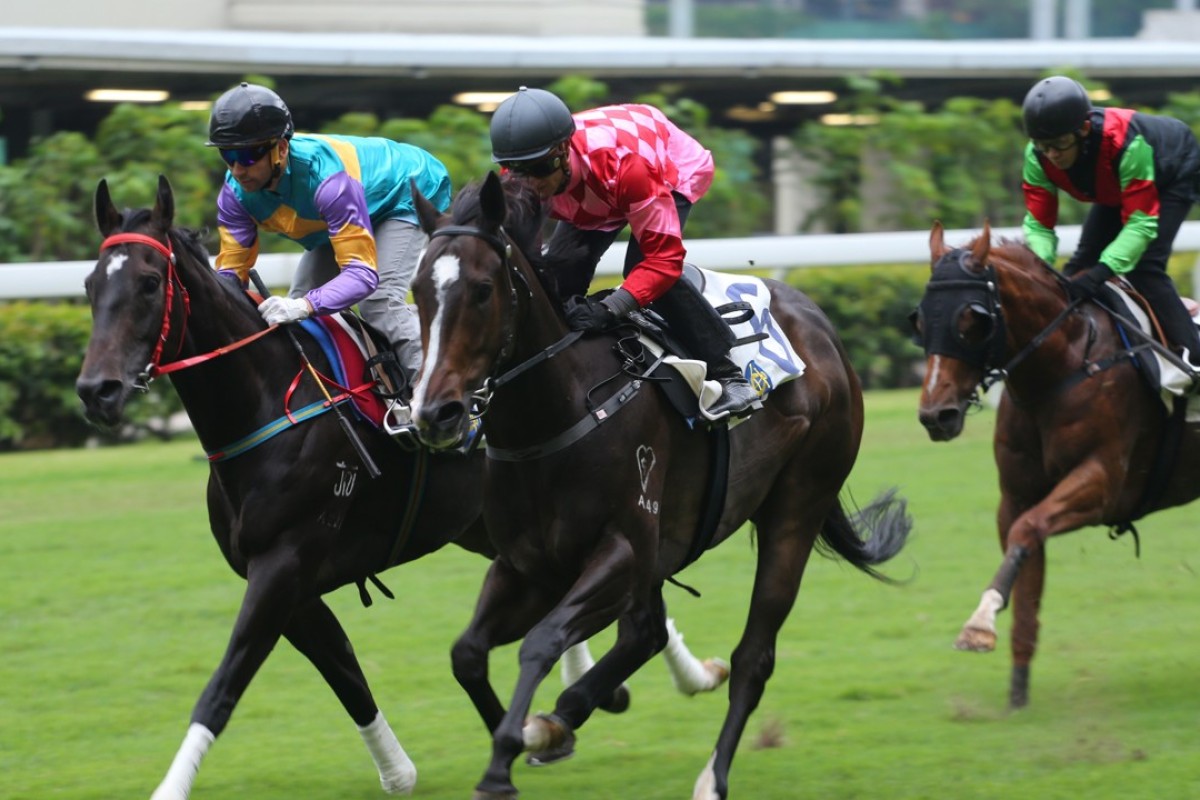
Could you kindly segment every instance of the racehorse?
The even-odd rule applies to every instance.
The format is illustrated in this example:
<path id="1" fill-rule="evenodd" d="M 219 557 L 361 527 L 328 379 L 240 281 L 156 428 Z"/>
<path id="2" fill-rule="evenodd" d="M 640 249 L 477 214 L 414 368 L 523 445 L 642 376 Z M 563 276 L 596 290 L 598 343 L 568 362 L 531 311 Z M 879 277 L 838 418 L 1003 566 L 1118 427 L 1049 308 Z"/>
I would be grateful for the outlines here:
<path id="1" fill-rule="evenodd" d="M 1011 602 L 1013 609 L 1009 703 L 1014 709 L 1028 705 L 1031 661 L 1036 650 L 1048 538 L 1091 525 L 1112 526 L 1117 533 L 1152 511 L 1189 502 L 1200 493 L 1198 426 L 1171 421 L 1165 405 L 1134 364 L 1149 351 L 1126 343 L 1109 314 L 1094 305 L 1070 301 L 1062 276 L 1019 241 L 992 243 L 990 227 L 962 248 L 947 248 L 941 224 L 934 224 L 930 240 L 932 274 L 915 318 L 916 336 L 928 357 L 918 416 L 933 441 L 949 441 L 961 433 L 968 409 L 979 404 L 978 385 L 1005 382 L 995 423 L 994 454 L 999 473 L 1000 499 L 997 519 L 1003 562 L 956 641 L 958 649 L 990 653 L 996 644 L 995 615 Z M 1169 461 L 1158 460 L 1166 442 L 1174 442 L 1178 460 L 1169 472 Z"/>
<path id="2" fill-rule="evenodd" d="M 601 699 L 665 645 L 663 583 L 688 563 L 701 520 L 712 455 L 709 432 L 692 428 L 651 385 L 622 374 L 625 356 L 614 353 L 615 337 L 570 335 L 552 286 L 542 281 L 558 254 L 550 252 L 537 270 L 542 209 L 536 195 L 518 183 L 492 174 L 459 192 L 447 217 L 418 196 L 418 217 L 431 238 L 413 283 L 426 354 L 414 398 L 414 415 L 421 438 L 435 447 L 454 446 L 464 434 L 474 406 L 488 438 L 484 519 L 499 555 L 489 569 L 474 616 L 452 649 L 453 671 L 492 734 L 492 758 L 473 796 L 478 800 L 510 800 L 518 795 L 510 771 L 521 749 L 567 748 Z M 746 629 L 732 656 L 729 708 L 714 751 L 693 789 L 696 800 L 727 798 L 729 769 L 739 740 L 772 672 L 777 634 L 793 604 L 808 557 L 817 538 L 856 567 L 883 579 L 873 568 L 898 553 L 912 527 L 903 502 L 890 492 L 852 520 L 838 498 L 859 449 L 864 420 L 860 384 L 830 323 L 813 302 L 792 287 L 769 281 L 772 314 L 809 368 L 802 378 L 776 387 L 762 409 L 731 431 L 727 494 L 708 547 L 727 539 L 748 519 L 757 526 L 758 564 Z M 554 712 L 523 725 L 536 689 L 564 649 L 617 621 L 617 642 L 589 673 L 558 696 Z M 507 711 L 488 680 L 487 655 L 491 648 L 521 639 L 519 679 Z M 859 539 L 858 527 L 873 529 L 868 540 Z"/>
<path id="3" fill-rule="evenodd" d="M 299 354 L 282 331 L 269 330 L 246 293 L 213 272 L 197 232 L 173 226 L 174 202 L 169 182 L 160 176 L 155 208 L 118 213 L 102 180 L 95 195 L 96 222 L 104 238 L 98 263 L 85 282 L 94 326 L 76 388 L 89 418 L 98 424 L 116 425 L 131 393 L 156 374 L 169 374 L 211 463 L 207 497 L 211 530 L 230 567 L 247 581 L 246 592 L 224 656 L 194 708 L 189 731 L 153 800 L 186 799 L 204 755 L 225 727 L 241 695 L 282 635 L 318 669 L 359 729 L 388 793 L 408 793 L 417 773 L 376 704 L 343 629 L 321 595 L 355 582 L 367 601 L 365 582 L 384 570 L 437 550 L 451 541 L 490 558 L 493 552 L 480 519 L 483 455 L 413 453 L 394 444 L 387 435 L 355 418 L 352 431 L 381 475 L 373 480 L 360 469 L 360 457 L 345 430 L 335 423 L 324 390 L 306 378 Z M 724 677 L 699 668 L 679 639 L 678 664 L 687 674 L 672 671 L 678 687 L 687 693 L 714 688 Z M 292 332 L 320 376 L 333 375 L 322 348 L 298 325 Z M 586 668 L 591 658 L 584 649 L 573 654 L 576 674 Z M 617 691 L 612 703 L 629 702 Z"/>

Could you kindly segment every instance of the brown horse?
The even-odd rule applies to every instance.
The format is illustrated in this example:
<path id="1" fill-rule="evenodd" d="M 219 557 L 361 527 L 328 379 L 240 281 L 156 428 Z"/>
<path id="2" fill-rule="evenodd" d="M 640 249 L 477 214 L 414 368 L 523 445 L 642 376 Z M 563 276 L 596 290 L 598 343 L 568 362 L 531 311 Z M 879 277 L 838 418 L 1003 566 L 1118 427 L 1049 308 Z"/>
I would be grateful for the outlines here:
<path id="1" fill-rule="evenodd" d="M 217 276 L 196 233 L 173 225 L 174 205 L 170 184 L 160 177 L 155 208 L 120 213 L 112 203 L 105 181 L 97 187 L 94 210 L 105 243 L 85 286 L 93 314 L 93 330 L 77 385 L 88 418 L 101 425 L 118 423 L 130 394 L 155 372 L 169 374 L 205 450 L 213 455 L 208 487 L 209 522 L 216 542 L 231 568 L 248 582 L 226 652 L 194 708 L 188 733 L 154 800 L 184 800 L 212 741 L 224 730 L 242 694 L 282 635 L 314 664 L 358 727 L 388 792 L 408 793 L 417 773 L 377 706 L 345 633 L 321 595 L 353 582 L 363 590 L 375 574 L 453 543 L 492 556 L 481 522 L 483 455 L 431 454 L 402 449 L 376 428 L 356 420 L 353 431 L 382 474 L 373 480 L 361 471 L 359 456 L 283 331 L 269 331 L 247 294 Z M 666 660 L 677 688 L 687 694 L 714 689 L 726 677 L 720 666 L 693 658 L 676 632 Z M 291 332 L 322 375 L 334 374 L 319 345 L 299 325 Z M 576 679 L 592 662 L 583 642 L 563 662 L 567 681 Z M 629 701 L 622 686 L 605 703 L 617 712 Z M 286 425 L 288 408 L 302 424 Z"/>
<path id="2" fill-rule="evenodd" d="M 459 193 L 447 217 L 418 197 L 418 214 L 431 239 L 414 283 L 426 353 L 413 407 L 422 438 L 437 446 L 453 446 L 463 435 L 473 408 L 481 410 L 488 443 L 485 477 L 485 522 L 499 554 L 488 573 L 473 619 L 452 650 L 453 670 L 493 736 L 492 759 L 475 793 L 476 800 L 509 800 L 516 797 L 511 765 L 523 748 L 567 747 L 600 700 L 666 644 L 662 584 L 692 559 L 714 458 L 708 432 L 691 426 L 648 381 L 624 374 L 625 357 L 613 350 L 624 333 L 579 337 L 568 332 L 559 300 L 529 258 L 538 259 L 541 210 L 535 194 L 493 174 Z M 810 552 L 818 539 L 867 574 L 899 551 L 912 527 L 902 502 L 889 493 L 856 519 L 846 514 L 838 496 L 857 456 L 864 422 L 860 385 L 828 320 L 804 294 L 781 283 L 768 282 L 772 315 L 808 367 L 802 377 L 773 389 L 762 410 L 731 431 L 728 489 L 711 539 L 694 552 L 727 540 L 749 519 L 757 526 L 758 566 L 745 632 L 732 657 L 728 712 L 713 753 L 693 789 L 696 800 L 727 798 L 729 769 L 739 741 L 772 671 L 777 633 L 792 608 Z M 617 621 L 617 642 L 589 673 L 559 696 L 553 713 L 524 725 L 536 688 L 565 649 Z M 521 639 L 519 679 L 507 710 L 488 681 L 487 653 L 497 646 Z M 859 539 L 859 526 L 872 535 Z"/>
<path id="3" fill-rule="evenodd" d="M 997 518 L 1003 562 L 955 644 L 960 649 L 989 653 L 996 646 L 995 614 L 1012 602 L 1012 669 L 1008 702 L 1016 709 L 1028 704 L 1030 667 L 1036 648 L 1045 571 L 1045 543 L 1050 537 L 1091 525 L 1113 526 L 1120 532 L 1149 512 L 1189 502 L 1200 494 L 1200 454 L 1197 426 L 1172 423 L 1166 407 L 1133 363 L 1149 353 L 1148 345 L 1128 346 L 1110 315 L 1095 305 L 1070 302 L 1062 277 L 1021 242 L 992 243 L 989 228 L 963 248 L 948 249 L 940 223 L 934 225 L 930 241 L 932 273 L 916 318 L 916 334 L 928 357 L 918 416 L 933 441 L 948 441 L 961 433 L 968 408 L 978 404 L 977 386 L 1004 381 L 995 427 L 994 445 L 1001 495 Z M 1166 442 L 1176 443 L 1179 460 L 1168 474 L 1169 461 L 1159 459 Z"/>

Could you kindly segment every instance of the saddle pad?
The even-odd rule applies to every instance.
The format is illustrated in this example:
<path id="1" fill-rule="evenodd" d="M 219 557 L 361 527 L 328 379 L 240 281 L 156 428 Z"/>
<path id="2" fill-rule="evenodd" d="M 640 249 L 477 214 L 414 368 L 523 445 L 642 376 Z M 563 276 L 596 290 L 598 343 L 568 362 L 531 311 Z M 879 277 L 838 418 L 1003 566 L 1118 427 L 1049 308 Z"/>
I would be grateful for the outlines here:
<path id="1" fill-rule="evenodd" d="M 742 370 L 748 381 L 764 396 L 777 386 L 802 375 L 807 367 L 774 320 L 769 307 L 770 293 L 764 281 L 753 276 L 716 272 L 700 268 L 694 268 L 700 277 L 698 288 L 715 308 L 730 302 L 743 302 L 749 304 L 753 313 L 748 320 L 731 326 L 733 332 L 739 339 L 765 333 L 767 338 L 734 347 L 730 354 L 732 359 Z M 706 408 L 708 404 L 701 393 L 701 407 Z"/>
<path id="2" fill-rule="evenodd" d="M 359 334 L 340 314 L 311 317 L 300 322 L 301 326 L 320 344 L 335 374 L 331 377 L 341 386 L 347 389 L 358 389 L 370 380 L 366 372 L 367 355 Z M 366 390 L 353 392 L 353 406 L 360 417 L 377 428 L 381 427 L 383 418 L 387 410 L 385 402 L 374 391 Z"/>

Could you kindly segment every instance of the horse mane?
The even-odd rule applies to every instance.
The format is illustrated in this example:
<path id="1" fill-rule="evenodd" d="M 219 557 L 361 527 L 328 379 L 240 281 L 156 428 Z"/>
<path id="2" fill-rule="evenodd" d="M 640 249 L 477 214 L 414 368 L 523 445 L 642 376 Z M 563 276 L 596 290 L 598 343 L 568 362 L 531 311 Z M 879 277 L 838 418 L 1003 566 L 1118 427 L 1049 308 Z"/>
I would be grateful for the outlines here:
<path id="1" fill-rule="evenodd" d="M 1052 265 L 1044 261 L 1021 239 L 1003 237 L 991 243 L 989 251 L 989 261 L 1012 268 L 1027 278 L 1049 286 L 1057 286 L 1058 282 Z M 963 248 L 969 251 L 974 249 L 981 237 L 976 237 Z"/>
<path id="2" fill-rule="evenodd" d="M 546 209 L 537 193 L 523 181 L 514 179 L 507 174 L 501 176 L 507 210 L 504 229 L 530 264 L 543 287 L 552 297 L 563 301 L 556 276 L 560 274 L 570 274 L 572 267 L 586 258 L 587 249 L 581 238 L 575 235 L 575 229 L 569 226 L 552 237 L 548 245 L 543 249 L 542 229 L 546 219 Z M 484 179 L 478 179 L 464 186 L 455 197 L 450 210 L 453 224 L 478 224 L 481 215 L 480 194 Z"/>

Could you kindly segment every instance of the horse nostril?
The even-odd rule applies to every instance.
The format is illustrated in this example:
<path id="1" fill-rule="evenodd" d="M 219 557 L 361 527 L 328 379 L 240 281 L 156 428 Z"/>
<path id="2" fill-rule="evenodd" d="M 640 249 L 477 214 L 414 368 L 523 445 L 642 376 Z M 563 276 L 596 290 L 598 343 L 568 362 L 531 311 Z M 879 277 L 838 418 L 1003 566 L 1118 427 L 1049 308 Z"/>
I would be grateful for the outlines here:
<path id="1" fill-rule="evenodd" d="M 443 404 L 437 409 L 434 421 L 439 426 L 448 426 L 457 423 L 461 418 L 464 412 L 464 405 L 458 401 L 451 401 Z"/>
<path id="2" fill-rule="evenodd" d="M 957 408 L 944 408 L 937 415 L 937 424 L 943 428 L 947 428 L 957 424 L 961 414 Z"/>
<path id="3" fill-rule="evenodd" d="M 77 380 L 76 388 L 77 394 L 87 407 L 91 408 L 101 406 L 109 406 L 118 401 L 122 395 L 123 387 L 121 381 L 113 379 L 93 380 Z"/>

